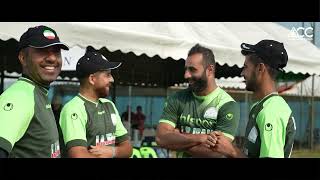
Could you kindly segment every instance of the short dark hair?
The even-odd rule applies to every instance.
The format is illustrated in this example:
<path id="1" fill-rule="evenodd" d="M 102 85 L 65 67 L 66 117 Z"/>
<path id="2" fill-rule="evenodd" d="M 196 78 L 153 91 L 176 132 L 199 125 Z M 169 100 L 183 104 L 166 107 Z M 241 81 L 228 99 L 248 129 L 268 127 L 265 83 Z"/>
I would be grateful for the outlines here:
<path id="1" fill-rule="evenodd" d="M 89 77 L 89 75 L 84 77 L 83 76 L 80 78 L 78 77 L 80 84 L 81 85 L 82 85 L 86 82 L 88 77 Z"/>
<path id="2" fill-rule="evenodd" d="M 275 81 L 280 71 L 274 68 L 273 68 L 269 65 L 265 63 L 264 62 L 257 54 L 253 53 L 246 55 L 248 56 L 250 61 L 256 66 L 260 63 L 263 63 L 267 68 L 267 70 L 271 78 L 271 79 Z"/>
<path id="3" fill-rule="evenodd" d="M 209 65 L 215 65 L 215 58 L 213 53 L 211 49 L 204 47 L 199 44 L 197 44 L 191 48 L 188 53 L 188 56 L 192 56 L 191 55 L 199 53 L 202 54 L 203 58 L 204 62 L 203 60 L 204 64 L 203 62 L 204 67 L 207 67 Z"/>
<path id="4" fill-rule="evenodd" d="M 28 57 L 29 55 L 29 49 L 30 48 L 26 47 L 20 50 L 24 55 L 24 56 Z"/>

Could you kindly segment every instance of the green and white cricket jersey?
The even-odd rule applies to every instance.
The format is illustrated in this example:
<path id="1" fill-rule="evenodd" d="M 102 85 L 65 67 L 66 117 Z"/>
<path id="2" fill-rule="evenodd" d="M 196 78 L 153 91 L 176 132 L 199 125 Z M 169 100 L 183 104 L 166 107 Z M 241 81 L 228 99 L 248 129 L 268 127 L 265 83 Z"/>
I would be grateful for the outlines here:
<path id="1" fill-rule="evenodd" d="M 48 90 L 27 78 L 21 77 L 0 96 L 0 147 L 8 152 L 10 157 L 16 158 L 20 157 L 31 158 L 53 158 L 60 157 L 59 137 L 56 122 L 47 96 L 48 94 Z"/>
<path id="2" fill-rule="evenodd" d="M 234 139 L 235 134 L 238 126 L 240 115 L 240 108 L 239 104 L 235 102 L 233 98 L 223 90 L 218 87 L 215 90 L 206 96 L 196 96 L 189 88 L 178 92 L 170 96 L 167 100 L 165 104 L 161 118 L 159 122 L 167 123 L 178 129 L 183 133 L 198 134 L 208 134 L 213 131 L 218 130 L 224 133 L 228 138 Z M 184 152 L 178 152 L 178 157 L 188 157 L 191 156 Z"/>
<path id="3" fill-rule="evenodd" d="M 246 137 L 245 153 L 250 157 L 256 158 L 263 157 L 272 157 L 277 158 L 290 157 L 294 141 L 294 138 L 296 130 L 295 121 L 292 115 L 292 112 L 289 106 L 284 99 L 280 96 L 276 94 L 270 94 L 258 102 L 253 105 L 249 114 L 249 120 L 247 126 L 245 135 Z"/>
<path id="4" fill-rule="evenodd" d="M 61 112 L 60 117 L 60 126 L 62 131 L 63 137 L 67 150 L 75 146 L 81 146 L 90 147 L 90 145 L 108 145 L 113 146 L 118 143 L 120 143 L 128 139 L 127 131 L 122 124 L 121 119 L 117 110 L 113 102 L 108 100 L 109 99 L 100 98 L 98 102 L 93 102 L 78 94 L 64 106 Z"/>

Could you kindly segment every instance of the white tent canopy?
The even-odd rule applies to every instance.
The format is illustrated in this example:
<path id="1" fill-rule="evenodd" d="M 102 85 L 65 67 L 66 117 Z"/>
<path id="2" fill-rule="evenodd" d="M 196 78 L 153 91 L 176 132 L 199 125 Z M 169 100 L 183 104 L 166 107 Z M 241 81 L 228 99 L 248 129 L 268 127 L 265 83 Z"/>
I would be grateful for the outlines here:
<path id="1" fill-rule="evenodd" d="M 320 50 L 307 40 L 299 38 L 292 38 L 292 32 L 289 30 L 275 23 L 259 22 L 228 22 L 224 23 L 220 22 L 124 22 L 70 22 L 56 23 L 52 22 L 48 23 L 32 22 L 2 22 L 0 25 L 0 39 L 5 40 L 12 38 L 19 40 L 21 35 L 28 27 L 43 24 L 51 27 L 56 30 L 61 40 L 71 47 L 78 46 L 83 48 L 90 45 L 98 49 L 106 47 L 111 51 L 121 50 L 123 53 L 132 52 L 138 55 L 145 54 L 151 57 L 157 55 L 163 58 L 171 57 L 174 59 L 186 58 L 187 52 L 195 43 L 199 43 L 210 48 L 214 51 L 217 62 L 221 64 L 236 65 L 242 67 L 244 59 L 240 52 L 240 43 L 245 42 L 254 44 L 263 39 L 273 39 L 284 43 L 289 55 L 289 61 L 285 70 L 288 71 L 314 74 L 319 72 L 320 66 Z"/>

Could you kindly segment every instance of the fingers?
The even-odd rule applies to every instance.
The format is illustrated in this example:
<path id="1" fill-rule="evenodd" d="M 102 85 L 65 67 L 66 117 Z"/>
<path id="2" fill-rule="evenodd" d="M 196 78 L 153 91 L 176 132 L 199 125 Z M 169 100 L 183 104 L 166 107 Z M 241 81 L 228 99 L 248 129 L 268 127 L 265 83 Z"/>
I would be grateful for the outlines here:
<path id="1" fill-rule="evenodd" d="M 213 147 L 217 142 L 217 138 L 212 136 L 208 135 L 208 140 L 211 144 Z"/>
<path id="2" fill-rule="evenodd" d="M 206 136 L 206 140 L 203 144 L 208 148 L 210 148 L 214 147 L 217 141 L 217 139 L 216 138 L 209 135 Z"/>
<path id="3" fill-rule="evenodd" d="M 223 136 L 223 133 L 220 131 L 213 131 L 212 134 L 214 134 L 216 136 Z"/>
<path id="4" fill-rule="evenodd" d="M 100 149 L 91 149 L 88 151 L 94 155 L 98 155 L 96 156 L 100 155 L 103 155 L 104 153 L 105 152 Z"/>
<path id="5" fill-rule="evenodd" d="M 96 146 L 90 145 L 91 149 L 87 150 L 92 153 L 97 153 L 103 151 L 103 147 L 102 149 L 101 146 Z"/>
<path id="6" fill-rule="evenodd" d="M 94 153 L 100 151 L 98 149 L 94 148 L 88 150 L 90 153 Z"/>

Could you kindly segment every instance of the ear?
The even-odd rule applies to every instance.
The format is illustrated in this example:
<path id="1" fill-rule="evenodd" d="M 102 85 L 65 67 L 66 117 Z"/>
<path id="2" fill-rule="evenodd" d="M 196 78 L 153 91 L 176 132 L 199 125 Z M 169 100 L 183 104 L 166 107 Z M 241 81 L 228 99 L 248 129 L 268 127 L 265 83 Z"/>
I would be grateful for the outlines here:
<path id="1" fill-rule="evenodd" d="M 207 68 L 209 75 L 214 75 L 215 73 L 215 65 L 209 65 Z"/>
<path id="2" fill-rule="evenodd" d="M 257 66 L 257 68 L 258 72 L 262 73 L 266 71 L 266 67 L 265 64 L 261 63 L 260 62 Z"/>
<path id="3" fill-rule="evenodd" d="M 26 62 L 27 58 L 25 53 L 22 51 L 20 51 L 18 55 L 18 58 L 23 67 L 25 67 L 27 63 Z"/>
<path id="4" fill-rule="evenodd" d="M 89 84 L 94 85 L 95 83 L 95 81 L 96 79 L 94 74 L 90 74 L 88 78 L 88 80 Z"/>

